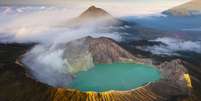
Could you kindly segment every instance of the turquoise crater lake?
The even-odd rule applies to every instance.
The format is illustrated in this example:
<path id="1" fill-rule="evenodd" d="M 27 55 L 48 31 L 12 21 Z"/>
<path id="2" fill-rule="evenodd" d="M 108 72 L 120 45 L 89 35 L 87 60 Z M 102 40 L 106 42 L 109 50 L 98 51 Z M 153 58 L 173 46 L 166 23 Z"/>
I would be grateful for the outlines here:
<path id="1" fill-rule="evenodd" d="M 142 86 L 150 82 L 152 82 L 160 79 L 160 73 L 158 69 L 150 65 L 138 64 L 130 64 L 118 63 L 114 63 L 112 64 L 96 64 L 95 67 L 92 68 L 87 71 L 83 71 L 76 74 L 74 80 L 71 82 L 70 87 L 74 89 L 78 89 L 84 92 L 87 91 L 91 91 L 102 92 L 112 90 L 118 90 L 123 91 L 137 88 L 138 87 Z"/>

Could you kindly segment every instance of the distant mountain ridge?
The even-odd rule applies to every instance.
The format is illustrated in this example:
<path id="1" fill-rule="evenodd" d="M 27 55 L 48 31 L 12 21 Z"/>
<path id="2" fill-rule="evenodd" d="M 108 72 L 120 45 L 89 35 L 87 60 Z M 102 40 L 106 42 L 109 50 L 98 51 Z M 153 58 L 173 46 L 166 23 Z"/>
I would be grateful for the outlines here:
<path id="1" fill-rule="evenodd" d="M 186 3 L 179 6 L 175 7 L 163 12 L 165 14 L 176 16 L 188 16 L 197 15 L 201 15 L 201 0 L 193 0 L 191 1 Z"/>

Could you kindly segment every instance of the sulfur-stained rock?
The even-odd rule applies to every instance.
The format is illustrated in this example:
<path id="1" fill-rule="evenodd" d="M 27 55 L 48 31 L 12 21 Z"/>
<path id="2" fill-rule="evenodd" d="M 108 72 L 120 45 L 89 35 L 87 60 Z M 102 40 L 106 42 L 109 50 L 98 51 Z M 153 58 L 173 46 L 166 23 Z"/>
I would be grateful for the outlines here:
<path id="1" fill-rule="evenodd" d="M 68 65 L 69 72 L 74 73 L 87 70 L 93 67 L 95 65 L 93 64 L 102 63 L 106 63 L 121 62 L 125 62 L 140 63 L 140 59 L 139 59 L 135 57 L 130 53 L 124 49 L 119 46 L 115 41 L 109 38 L 104 37 L 98 38 L 88 37 L 84 37 L 67 43 L 64 47 L 65 49 L 63 56 L 64 59 L 66 64 Z"/>
<path id="2" fill-rule="evenodd" d="M 64 56 L 63 57 L 65 62 L 68 66 L 69 72 L 72 73 L 76 73 L 80 71 L 84 71 L 89 69 L 93 67 L 94 65 L 92 55 L 89 51 L 88 47 L 89 47 L 88 45 L 84 43 L 84 40 L 79 39 L 81 40 L 76 40 L 72 42 L 67 43 L 65 46 Z"/>
<path id="3" fill-rule="evenodd" d="M 131 62 L 135 63 L 139 62 L 140 59 L 136 58 L 138 57 L 135 57 L 130 53 L 124 49 L 119 46 L 118 43 L 113 40 L 109 38 L 103 37 L 99 38 L 86 37 L 79 39 L 70 42 L 66 44 L 65 49 L 64 56 L 65 60 L 66 58 L 70 58 L 67 60 L 71 63 L 73 62 L 76 64 L 80 64 L 76 61 L 80 61 L 82 59 L 87 63 L 85 64 L 83 64 L 82 67 L 88 67 L 87 64 L 90 64 L 91 60 L 92 58 L 94 63 L 104 63 L 123 62 Z M 76 60 L 77 59 L 79 60 Z M 82 64 L 82 61 L 81 62 Z"/>

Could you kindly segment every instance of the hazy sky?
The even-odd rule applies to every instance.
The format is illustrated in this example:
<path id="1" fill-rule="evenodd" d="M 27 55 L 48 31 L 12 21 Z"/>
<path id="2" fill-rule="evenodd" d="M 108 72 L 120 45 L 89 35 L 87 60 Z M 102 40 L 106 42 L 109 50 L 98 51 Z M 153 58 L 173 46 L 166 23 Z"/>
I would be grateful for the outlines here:
<path id="1" fill-rule="evenodd" d="M 188 0 L 0 0 L 0 4 L 3 5 L 10 4 L 8 5 L 21 4 L 26 4 L 24 5 L 28 4 L 26 5 L 31 4 L 53 4 L 60 5 L 72 3 L 80 4 L 87 3 L 98 3 L 96 2 L 103 3 L 111 3 L 109 2 L 116 3 L 140 3 L 138 2 L 145 3 L 154 3 L 158 4 L 165 3 L 169 4 L 170 3 L 177 3 L 186 1 L 190 1 Z"/>
<path id="2" fill-rule="evenodd" d="M 168 9 L 173 7 L 184 3 L 191 0 L 0 0 L 0 5 L 50 5 L 63 6 L 69 8 L 76 8 L 76 10 L 80 12 L 84 10 L 88 7 L 92 5 L 97 5 L 95 6 L 103 8 L 112 14 L 116 15 L 133 14 L 148 14 L 160 12 Z"/>

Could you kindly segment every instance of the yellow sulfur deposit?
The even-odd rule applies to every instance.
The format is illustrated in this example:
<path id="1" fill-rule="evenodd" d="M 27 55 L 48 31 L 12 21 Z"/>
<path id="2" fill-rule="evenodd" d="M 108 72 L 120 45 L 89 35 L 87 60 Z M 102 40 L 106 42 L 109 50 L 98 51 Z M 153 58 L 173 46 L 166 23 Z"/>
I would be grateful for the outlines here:
<path id="1" fill-rule="evenodd" d="M 192 88 L 191 79 L 189 74 L 187 72 L 185 75 L 184 73 L 184 78 L 187 83 L 187 86 L 190 88 Z"/>
<path id="2" fill-rule="evenodd" d="M 154 101 L 162 99 L 163 98 L 153 92 L 148 88 L 144 87 L 145 88 L 138 89 L 134 91 L 124 92 L 112 91 L 96 93 L 98 92 L 82 92 L 75 90 L 71 90 L 71 91 L 63 89 L 56 89 L 53 97 L 53 101 Z"/>

